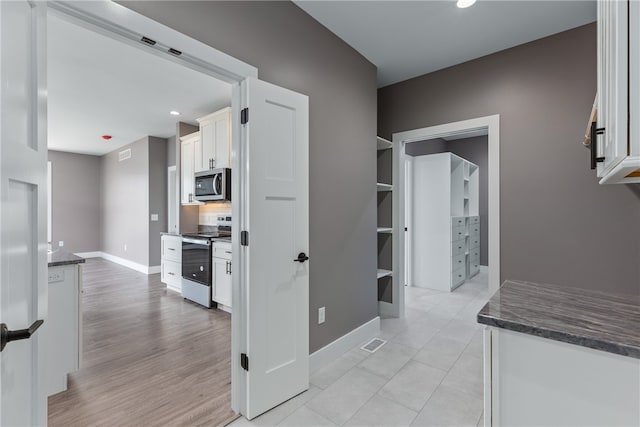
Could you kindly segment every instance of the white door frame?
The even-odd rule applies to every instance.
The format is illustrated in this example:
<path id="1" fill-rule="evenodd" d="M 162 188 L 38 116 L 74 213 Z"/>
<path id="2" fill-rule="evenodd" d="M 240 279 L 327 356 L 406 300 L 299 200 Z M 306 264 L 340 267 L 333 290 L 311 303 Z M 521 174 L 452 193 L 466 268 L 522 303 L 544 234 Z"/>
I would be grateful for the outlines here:
<path id="1" fill-rule="evenodd" d="M 405 235 L 404 231 L 405 225 L 405 167 L 408 156 L 405 150 L 407 144 L 437 138 L 466 133 L 471 131 L 486 130 L 488 135 L 488 228 L 489 292 L 493 293 L 499 288 L 500 282 L 500 140 L 499 132 L 500 128 L 500 121 L 499 114 L 472 119 L 406 131 L 393 134 L 393 182 L 397 189 L 393 194 L 393 239 L 392 243 L 394 272 L 397 267 L 397 275 L 394 279 L 394 292 L 393 296 L 398 298 L 399 304 L 394 304 L 394 308 L 399 311 L 389 314 L 398 317 L 404 317 L 404 290 L 401 284 L 405 283 Z"/>
<path id="2" fill-rule="evenodd" d="M 243 263 L 240 247 L 240 230 L 242 195 L 240 191 L 241 185 L 242 148 L 240 142 L 241 129 L 240 118 L 241 101 L 240 82 L 249 77 L 259 77 L 257 68 L 236 59 L 214 48 L 112 1 L 101 0 L 86 2 L 64 1 L 51 1 L 48 8 L 59 17 L 117 40 L 232 84 L 232 183 L 232 199 L 239 202 L 232 205 L 233 224 L 232 250 L 239 264 Z M 244 298 L 244 283 L 239 274 L 233 274 L 232 295 L 234 303 L 232 321 L 232 366 L 232 410 L 243 413 L 245 406 L 246 386 L 244 373 L 239 364 L 241 349 L 246 348 L 245 319 L 247 313 Z M 155 40 L 156 44 L 152 46 L 140 42 L 142 36 Z M 168 53 L 168 48 L 178 49 L 182 54 L 177 57 Z"/>

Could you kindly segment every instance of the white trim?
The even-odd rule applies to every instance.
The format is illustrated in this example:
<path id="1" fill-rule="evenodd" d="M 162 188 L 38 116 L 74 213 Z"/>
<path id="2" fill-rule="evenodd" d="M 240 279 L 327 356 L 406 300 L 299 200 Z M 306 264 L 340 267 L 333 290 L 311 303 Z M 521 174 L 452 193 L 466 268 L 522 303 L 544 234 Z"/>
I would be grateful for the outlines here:
<path id="1" fill-rule="evenodd" d="M 360 346 L 375 337 L 380 333 L 380 317 L 376 317 L 348 333 L 330 343 L 313 353 L 309 357 L 309 362 L 310 374 L 321 369 L 355 347 Z"/>
<path id="2" fill-rule="evenodd" d="M 86 252 L 74 253 L 74 255 L 75 255 L 82 258 L 98 258 L 102 257 L 102 252 L 98 251 L 95 251 L 91 252 Z"/>
<path id="3" fill-rule="evenodd" d="M 121 265 L 134 270 L 148 275 L 153 274 L 157 274 L 161 272 L 161 266 L 147 266 L 113 255 L 105 252 L 95 251 L 94 252 L 74 253 L 78 256 L 84 258 L 102 258 L 107 260 Z"/>
<path id="4" fill-rule="evenodd" d="M 488 212 L 489 292 L 493 293 L 499 288 L 500 282 L 500 137 L 500 115 L 494 115 L 401 132 L 393 133 L 393 181 L 395 190 L 393 194 L 393 268 L 394 272 L 393 291 L 393 296 L 399 303 L 393 305 L 394 317 L 404 317 L 404 295 L 403 288 L 399 284 L 404 282 L 405 273 L 404 258 L 404 232 L 399 232 L 405 228 L 405 168 L 406 160 L 405 145 L 409 143 L 486 129 L 488 137 Z"/>
<path id="5" fill-rule="evenodd" d="M 67 1 L 49 1 L 49 9 L 61 18 L 102 34 L 110 38 L 118 40 L 164 58 L 212 76 L 228 83 L 235 83 L 249 76 L 258 78 L 258 69 L 210 46 L 112 1 L 99 0 L 87 2 Z M 142 35 L 157 42 L 153 47 L 141 42 Z M 178 57 L 167 53 L 168 48 L 175 48 L 183 53 Z"/>

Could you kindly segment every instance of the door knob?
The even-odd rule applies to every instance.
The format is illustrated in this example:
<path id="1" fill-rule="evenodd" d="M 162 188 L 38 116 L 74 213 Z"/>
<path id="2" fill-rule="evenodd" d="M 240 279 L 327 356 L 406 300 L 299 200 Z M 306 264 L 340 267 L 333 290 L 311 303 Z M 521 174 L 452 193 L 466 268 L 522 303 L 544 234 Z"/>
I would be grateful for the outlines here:
<path id="1" fill-rule="evenodd" d="M 300 252 L 297 258 L 298 259 L 294 259 L 294 262 L 298 262 L 303 263 L 308 260 L 309 260 L 309 258 L 304 252 Z"/>
<path id="2" fill-rule="evenodd" d="M 44 320 L 36 320 L 28 329 L 14 330 L 9 330 L 5 323 L 0 324 L 0 352 L 5 348 L 6 344 L 12 341 L 22 340 L 30 338 L 35 332 L 44 322 Z"/>

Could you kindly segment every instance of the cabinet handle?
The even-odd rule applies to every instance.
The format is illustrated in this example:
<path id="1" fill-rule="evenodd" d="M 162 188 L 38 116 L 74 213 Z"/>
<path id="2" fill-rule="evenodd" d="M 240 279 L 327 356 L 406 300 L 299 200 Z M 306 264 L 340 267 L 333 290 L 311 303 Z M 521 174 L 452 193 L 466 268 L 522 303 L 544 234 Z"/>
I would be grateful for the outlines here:
<path id="1" fill-rule="evenodd" d="M 171 251 L 175 251 L 175 248 L 166 248 Z"/>
<path id="2" fill-rule="evenodd" d="M 591 123 L 591 132 L 590 155 L 590 167 L 592 170 L 596 168 L 597 163 L 605 161 L 605 157 L 597 157 L 598 151 L 597 135 L 603 135 L 605 132 L 605 128 L 597 128 L 597 124 L 595 121 Z"/>
<path id="3" fill-rule="evenodd" d="M 232 273 L 231 267 L 231 263 L 229 260 L 228 265 L 228 274 L 231 275 Z"/>
<path id="4" fill-rule="evenodd" d="M 171 276 L 175 276 L 175 273 L 170 272 L 166 273 Z"/>

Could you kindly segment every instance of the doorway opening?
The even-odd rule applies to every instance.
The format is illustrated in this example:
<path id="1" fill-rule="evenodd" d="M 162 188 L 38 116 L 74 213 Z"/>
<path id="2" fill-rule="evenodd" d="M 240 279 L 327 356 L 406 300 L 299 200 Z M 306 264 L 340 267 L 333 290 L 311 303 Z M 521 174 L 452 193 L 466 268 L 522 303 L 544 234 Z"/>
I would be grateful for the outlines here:
<path id="1" fill-rule="evenodd" d="M 209 310 L 183 297 L 182 234 L 219 227 L 218 216 L 231 217 L 231 203 L 203 203 L 184 199 L 182 185 L 193 185 L 195 173 L 213 166 L 203 156 L 206 144 L 224 144 L 226 158 L 218 156 L 218 167 L 231 169 L 230 109 L 232 102 L 232 84 L 149 51 L 144 44 L 134 46 L 52 10 L 47 18 L 49 158 L 52 170 L 52 242 L 55 249 L 77 254 L 87 259 L 80 270 L 82 287 L 78 305 L 63 308 L 79 312 L 75 318 L 66 318 L 62 335 L 77 335 L 75 363 L 63 366 L 69 377 L 48 387 L 50 424 L 106 423 L 119 424 L 137 419 L 151 424 L 192 422 L 217 423 L 232 418 L 231 401 L 232 317 L 220 307 Z M 207 288 L 212 289 L 214 275 L 219 288 L 226 282 L 225 311 L 231 311 L 231 257 L 217 265 L 210 254 L 204 262 L 208 267 Z M 217 140 L 206 140 L 212 135 L 201 135 L 200 122 L 222 109 L 226 114 L 226 133 Z M 63 310 L 57 286 L 49 285 L 49 321 L 53 322 Z M 192 135 L 201 150 L 186 154 L 184 148 Z M 220 298 L 210 295 L 209 305 Z M 152 405 L 133 397 L 142 396 Z M 224 245 L 231 252 L 230 240 Z"/>
<path id="2" fill-rule="evenodd" d="M 394 148 L 394 182 L 398 182 L 398 191 L 393 194 L 393 216 L 394 228 L 393 243 L 394 266 L 398 266 L 397 287 L 398 313 L 401 318 L 405 315 L 405 285 L 425 285 L 426 276 L 423 270 L 417 274 L 415 256 L 436 258 L 446 261 L 447 270 L 437 280 L 436 289 L 442 285 L 450 290 L 461 283 L 467 277 L 476 276 L 475 259 L 481 266 L 483 260 L 487 266 L 488 291 L 492 293 L 499 288 L 499 234 L 499 116 L 495 115 L 393 134 Z M 483 158 L 474 153 L 486 138 L 486 208 L 480 206 L 481 172 L 477 165 L 454 154 L 434 154 L 448 152 L 457 152 L 468 157 Z M 432 245 L 423 246 L 414 240 L 418 237 L 410 231 L 416 227 L 439 235 L 444 243 L 440 249 Z M 446 200 L 447 209 L 434 213 L 433 205 L 423 193 L 419 185 L 431 187 L 431 197 L 442 197 L 441 204 Z M 466 241 L 454 255 L 453 231 L 459 231 Z M 453 261 L 459 263 L 464 272 L 458 281 L 454 279 Z M 423 219 L 426 212 L 435 215 L 443 224 L 426 223 Z M 473 236 L 473 230 L 478 231 L 478 245 L 470 244 L 469 226 Z M 487 243 L 483 258 L 480 234 L 485 228 Z M 431 175 L 439 166 L 442 172 L 442 179 Z M 417 161 L 420 157 L 432 159 L 429 165 L 422 165 L 423 161 Z M 417 193 L 421 194 L 419 202 L 414 203 L 414 197 Z M 455 228 L 451 221 L 465 221 Z M 415 176 L 430 180 L 417 183 Z M 416 208 L 420 208 L 420 217 L 416 218 Z M 479 230 L 475 229 L 473 221 L 478 221 Z M 452 181 L 459 181 L 456 185 L 452 190 Z M 476 259 L 474 248 L 478 246 Z"/>

